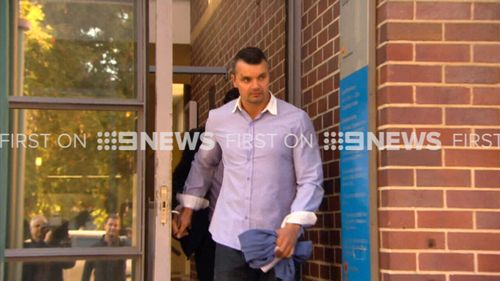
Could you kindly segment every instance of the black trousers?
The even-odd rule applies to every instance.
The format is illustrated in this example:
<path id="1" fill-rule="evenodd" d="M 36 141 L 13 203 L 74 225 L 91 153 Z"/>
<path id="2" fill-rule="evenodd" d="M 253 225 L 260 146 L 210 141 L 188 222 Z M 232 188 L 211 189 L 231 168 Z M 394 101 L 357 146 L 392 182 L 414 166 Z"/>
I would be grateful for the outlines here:
<path id="1" fill-rule="evenodd" d="M 200 247 L 196 249 L 194 255 L 197 274 L 199 281 L 214 281 L 214 271 L 215 257 L 216 243 L 212 239 L 212 238 L 209 232 L 205 237 Z"/>
<path id="2" fill-rule="evenodd" d="M 215 281 L 277 281 L 273 269 L 266 273 L 264 273 L 258 269 L 254 269 L 249 267 L 245 260 L 242 252 L 220 244 L 216 244 L 215 271 Z"/>

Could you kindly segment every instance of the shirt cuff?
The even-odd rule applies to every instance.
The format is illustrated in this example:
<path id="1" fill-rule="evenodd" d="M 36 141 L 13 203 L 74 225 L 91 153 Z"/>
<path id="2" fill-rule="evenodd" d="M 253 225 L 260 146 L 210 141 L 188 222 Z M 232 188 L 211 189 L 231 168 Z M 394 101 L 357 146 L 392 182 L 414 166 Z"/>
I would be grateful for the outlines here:
<path id="1" fill-rule="evenodd" d="M 281 227 L 285 227 L 286 223 L 290 223 L 299 224 L 305 227 L 311 226 L 315 224 L 317 220 L 317 217 L 314 212 L 302 211 L 297 211 L 291 213 L 285 217 L 281 225 Z"/>
<path id="2" fill-rule="evenodd" d="M 207 199 L 187 194 L 182 194 L 178 193 L 176 197 L 177 201 L 179 202 L 181 206 L 195 210 L 205 209 L 209 206 L 209 202 Z"/>

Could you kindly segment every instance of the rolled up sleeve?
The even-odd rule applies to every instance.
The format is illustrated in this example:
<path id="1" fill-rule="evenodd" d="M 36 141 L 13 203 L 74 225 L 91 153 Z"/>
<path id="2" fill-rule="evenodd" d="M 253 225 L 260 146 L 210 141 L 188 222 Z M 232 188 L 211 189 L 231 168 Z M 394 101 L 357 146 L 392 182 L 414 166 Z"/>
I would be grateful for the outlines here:
<path id="1" fill-rule="evenodd" d="M 296 132 L 299 142 L 293 149 L 293 162 L 295 171 L 297 188 L 296 196 L 291 206 L 291 213 L 285 219 L 283 223 L 293 223 L 300 224 L 305 227 L 314 225 L 316 222 L 316 216 L 314 213 L 319 207 L 323 199 L 324 191 L 322 187 L 323 181 L 323 176 L 322 163 L 316 134 L 312 123 L 305 112 L 300 121 L 297 132 Z"/>

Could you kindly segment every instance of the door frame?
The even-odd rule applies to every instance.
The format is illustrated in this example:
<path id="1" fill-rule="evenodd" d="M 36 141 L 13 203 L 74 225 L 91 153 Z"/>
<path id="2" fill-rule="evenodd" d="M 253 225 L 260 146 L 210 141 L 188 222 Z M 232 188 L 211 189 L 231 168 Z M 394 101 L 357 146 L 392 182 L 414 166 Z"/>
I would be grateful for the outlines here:
<path id="1" fill-rule="evenodd" d="M 165 150 L 157 150 L 155 154 L 154 177 L 155 175 L 154 188 L 155 199 L 154 210 L 151 214 L 154 218 L 153 230 L 151 232 L 153 240 L 151 245 L 152 253 L 149 253 L 148 259 L 152 261 L 152 277 L 151 281 L 169 281 L 171 277 L 171 218 L 172 186 L 171 182 L 172 176 L 172 152 Z M 156 89 L 155 132 L 172 132 L 172 103 L 173 98 L 172 94 L 173 72 L 173 28 L 172 11 L 173 5 L 172 0 L 156 1 L 155 25 L 156 23 L 156 34 L 152 35 L 156 37 L 155 57 L 156 73 L 155 77 Z M 153 221 L 152 216 L 149 220 Z"/>

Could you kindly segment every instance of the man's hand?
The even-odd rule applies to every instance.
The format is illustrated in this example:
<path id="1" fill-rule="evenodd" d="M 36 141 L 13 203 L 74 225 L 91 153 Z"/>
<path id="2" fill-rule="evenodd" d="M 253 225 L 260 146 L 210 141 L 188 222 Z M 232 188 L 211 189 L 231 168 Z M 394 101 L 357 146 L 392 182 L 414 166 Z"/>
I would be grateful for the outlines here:
<path id="1" fill-rule="evenodd" d="M 181 211 L 180 218 L 179 216 L 177 227 L 178 227 L 176 232 L 174 233 L 175 237 L 179 239 L 183 237 L 188 235 L 188 230 L 191 226 L 191 222 L 192 218 L 193 210 L 189 208 L 183 208 Z"/>
<path id="2" fill-rule="evenodd" d="M 175 236 L 179 229 L 179 223 L 180 213 L 176 211 L 175 214 L 173 211 L 172 214 L 172 235 L 174 235 Z"/>
<path id="3" fill-rule="evenodd" d="M 52 242 L 53 238 L 53 232 L 54 231 L 50 230 L 45 234 L 44 241 L 47 245 L 48 244 Z"/>
<path id="4" fill-rule="evenodd" d="M 295 224 L 287 223 L 285 227 L 281 228 L 276 231 L 278 236 L 276 242 L 277 249 L 276 250 L 276 257 L 281 258 L 288 258 L 293 255 L 295 246 L 301 229 L 301 225 Z"/>

